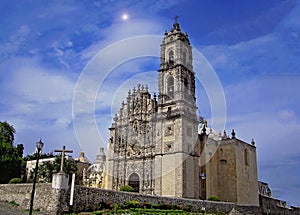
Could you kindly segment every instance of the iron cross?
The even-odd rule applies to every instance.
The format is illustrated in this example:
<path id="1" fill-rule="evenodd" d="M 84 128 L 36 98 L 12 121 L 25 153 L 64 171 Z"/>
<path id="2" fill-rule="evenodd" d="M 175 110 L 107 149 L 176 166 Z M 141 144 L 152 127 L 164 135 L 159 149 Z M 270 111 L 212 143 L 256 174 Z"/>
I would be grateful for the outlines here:
<path id="1" fill-rule="evenodd" d="M 178 21 L 179 16 L 177 14 L 174 18 L 176 24 Z"/>
<path id="2" fill-rule="evenodd" d="M 65 153 L 73 153 L 73 151 L 71 150 L 66 150 L 64 145 L 62 150 L 55 150 L 55 152 L 61 152 L 61 167 L 60 165 L 61 169 L 60 167 L 60 173 L 64 173 L 63 169 L 64 165 L 64 161 Z"/>

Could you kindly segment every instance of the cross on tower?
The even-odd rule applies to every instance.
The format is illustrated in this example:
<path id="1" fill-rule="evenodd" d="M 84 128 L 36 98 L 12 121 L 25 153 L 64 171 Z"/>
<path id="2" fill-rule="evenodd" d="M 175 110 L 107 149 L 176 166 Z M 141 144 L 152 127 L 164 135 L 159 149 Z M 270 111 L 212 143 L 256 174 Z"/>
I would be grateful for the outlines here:
<path id="1" fill-rule="evenodd" d="M 65 153 L 73 153 L 73 151 L 71 150 L 66 150 L 65 147 L 64 145 L 62 150 L 55 150 L 55 152 L 61 152 L 61 164 L 60 173 L 64 173 L 63 169 L 64 165 L 64 161 Z"/>
<path id="2" fill-rule="evenodd" d="M 174 18 L 176 24 L 178 21 L 179 16 L 177 14 Z"/>

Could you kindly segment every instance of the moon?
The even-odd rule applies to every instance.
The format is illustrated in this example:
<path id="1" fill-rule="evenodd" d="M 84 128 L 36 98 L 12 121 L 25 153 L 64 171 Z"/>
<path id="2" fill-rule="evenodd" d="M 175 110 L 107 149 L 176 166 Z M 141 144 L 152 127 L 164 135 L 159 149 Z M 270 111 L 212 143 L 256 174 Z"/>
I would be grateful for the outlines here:
<path id="1" fill-rule="evenodd" d="M 124 20 L 124 21 L 128 19 L 128 15 L 126 13 L 122 15 L 122 20 Z"/>

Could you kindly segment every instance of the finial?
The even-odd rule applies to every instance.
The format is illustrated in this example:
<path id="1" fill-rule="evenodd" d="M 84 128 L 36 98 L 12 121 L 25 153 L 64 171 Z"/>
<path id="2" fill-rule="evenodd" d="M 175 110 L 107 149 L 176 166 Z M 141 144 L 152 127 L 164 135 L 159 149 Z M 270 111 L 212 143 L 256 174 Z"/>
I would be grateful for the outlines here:
<path id="1" fill-rule="evenodd" d="M 131 94 L 131 90 L 128 91 L 128 96 L 132 95 Z"/>
<path id="2" fill-rule="evenodd" d="M 174 17 L 175 21 L 173 25 L 173 29 L 175 30 L 179 30 L 180 32 L 180 29 L 178 21 L 179 16 L 176 16 Z"/>
<path id="3" fill-rule="evenodd" d="M 178 21 L 179 16 L 177 14 L 174 18 L 176 24 Z"/>
<path id="4" fill-rule="evenodd" d="M 140 89 L 141 85 L 139 84 L 136 86 L 138 87 L 138 91 L 140 91 Z"/>
<path id="5" fill-rule="evenodd" d="M 235 132 L 233 128 L 231 134 L 233 139 L 234 138 L 235 138 L 236 133 Z"/>
<path id="6" fill-rule="evenodd" d="M 144 85 L 142 85 L 142 90 L 144 90 Z"/>
<path id="7" fill-rule="evenodd" d="M 251 143 L 254 147 L 255 146 L 255 142 L 253 138 L 252 139 Z"/>
<path id="8" fill-rule="evenodd" d="M 146 91 L 148 91 L 148 85 L 145 86 Z"/>

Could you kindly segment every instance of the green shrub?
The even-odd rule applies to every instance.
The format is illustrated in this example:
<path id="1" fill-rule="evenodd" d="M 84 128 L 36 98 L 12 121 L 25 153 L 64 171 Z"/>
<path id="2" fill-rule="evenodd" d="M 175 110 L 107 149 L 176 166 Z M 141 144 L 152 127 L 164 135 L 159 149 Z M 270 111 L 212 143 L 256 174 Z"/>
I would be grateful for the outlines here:
<path id="1" fill-rule="evenodd" d="M 23 183 L 22 179 L 20 178 L 12 178 L 9 182 L 9 184 L 12 184 Z"/>
<path id="2" fill-rule="evenodd" d="M 130 201 L 125 202 L 122 206 L 121 204 L 121 208 L 126 209 L 134 208 L 138 208 L 140 205 L 138 201 L 134 200 Z"/>
<path id="3" fill-rule="evenodd" d="M 220 198 L 217 196 L 211 196 L 207 199 L 210 201 L 220 201 Z"/>
<path id="4" fill-rule="evenodd" d="M 19 204 L 14 201 L 10 201 L 9 203 L 14 206 L 19 206 Z"/>
<path id="5" fill-rule="evenodd" d="M 120 191 L 130 192 L 134 192 L 134 190 L 131 186 L 127 185 L 124 185 L 120 187 Z"/>

